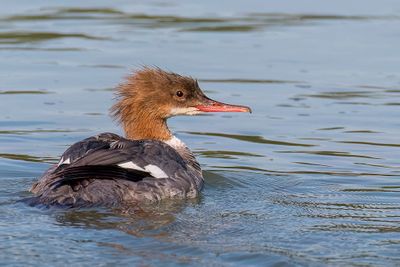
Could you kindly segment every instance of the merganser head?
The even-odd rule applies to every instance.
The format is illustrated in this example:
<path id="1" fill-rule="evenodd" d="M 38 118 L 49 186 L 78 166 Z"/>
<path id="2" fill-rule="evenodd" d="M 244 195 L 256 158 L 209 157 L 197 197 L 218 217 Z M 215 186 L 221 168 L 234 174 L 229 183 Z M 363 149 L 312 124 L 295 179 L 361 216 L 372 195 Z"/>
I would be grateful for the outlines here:
<path id="1" fill-rule="evenodd" d="M 111 110 L 112 114 L 123 124 L 127 137 L 133 139 L 153 139 L 166 140 L 172 136 L 166 126 L 165 120 L 171 116 L 180 115 L 194 115 L 206 112 L 251 112 L 250 108 L 245 106 L 233 105 L 227 104 L 210 99 L 203 93 L 195 79 L 164 71 L 158 68 L 151 68 L 145 67 L 127 78 L 126 82 L 121 84 L 117 89 L 116 95 L 118 100 Z"/>

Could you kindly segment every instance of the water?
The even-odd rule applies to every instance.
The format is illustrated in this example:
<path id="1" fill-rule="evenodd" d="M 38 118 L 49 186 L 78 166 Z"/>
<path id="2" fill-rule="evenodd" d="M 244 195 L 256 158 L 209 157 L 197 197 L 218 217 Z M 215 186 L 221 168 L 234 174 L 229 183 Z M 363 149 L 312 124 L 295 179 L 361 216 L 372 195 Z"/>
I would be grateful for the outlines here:
<path id="1" fill-rule="evenodd" d="M 391 266 L 400 264 L 400 144 L 399 139 L 400 71 L 400 2 L 387 0 L 373 1 L 358 0 L 329 2 L 305 0 L 278 1 L 77 1 L 2 1 L 0 18 L 0 262 L 9 266 L 109 266 L 113 265 L 268 266 Z M 173 118 L 170 122 L 171 129 L 195 152 L 203 167 L 206 185 L 200 199 L 185 201 L 166 201 L 133 215 L 128 212 L 101 209 L 79 210 L 45 210 L 29 207 L 16 201 L 30 194 L 26 191 L 36 178 L 73 142 L 103 131 L 122 132 L 107 114 L 112 102 L 112 89 L 129 72 L 143 64 L 154 65 L 198 78 L 201 86 L 212 98 L 253 107 L 254 114 L 218 114 L 207 116 Z"/>

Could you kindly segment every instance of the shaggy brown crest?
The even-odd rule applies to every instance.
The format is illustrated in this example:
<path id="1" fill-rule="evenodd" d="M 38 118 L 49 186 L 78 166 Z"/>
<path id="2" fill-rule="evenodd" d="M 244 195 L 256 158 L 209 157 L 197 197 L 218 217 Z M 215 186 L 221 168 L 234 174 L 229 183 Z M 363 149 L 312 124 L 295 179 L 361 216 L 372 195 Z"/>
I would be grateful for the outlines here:
<path id="1" fill-rule="evenodd" d="M 119 85 L 116 92 L 117 102 L 111 109 L 111 113 L 123 126 L 127 138 L 136 140 L 143 139 L 154 139 L 164 141 L 170 139 L 172 136 L 167 126 L 166 121 L 169 117 L 176 115 L 193 115 L 205 112 L 250 112 L 249 107 L 230 105 L 215 101 L 210 99 L 204 95 L 195 79 L 164 71 L 158 68 L 152 68 L 146 67 L 135 72 L 127 78 L 125 82 Z"/>
<path id="2" fill-rule="evenodd" d="M 188 105 L 182 105 L 181 101 L 174 101 L 175 94 L 179 91 L 184 92 L 187 100 L 196 93 L 200 89 L 196 80 L 192 78 L 179 75 L 175 73 L 164 71 L 158 68 L 150 68 L 146 67 L 127 77 L 126 81 L 118 86 L 116 94 L 117 98 L 117 103 L 112 106 L 111 111 L 112 115 L 123 125 L 127 138 L 138 140 L 141 139 L 151 139 L 166 140 L 172 137 L 165 120 L 172 115 L 171 111 L 173 107 L 178 106 L 184 107 Z"/>

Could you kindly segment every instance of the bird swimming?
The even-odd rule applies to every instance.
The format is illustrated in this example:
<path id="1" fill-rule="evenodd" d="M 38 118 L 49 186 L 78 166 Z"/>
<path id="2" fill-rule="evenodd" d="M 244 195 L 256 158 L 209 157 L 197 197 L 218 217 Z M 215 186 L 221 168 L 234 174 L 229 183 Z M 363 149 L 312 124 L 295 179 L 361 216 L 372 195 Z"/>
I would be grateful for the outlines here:
<path id="1" fill-rule="evenodd" d="M 173 116 L 182 115 L 193 115 L 209 112 L 251 112 L 251 108 L 244 106 L 227 104 L 210 99 L 203 93 L 195 79 L 156 68 L 145 67 L 131 74 L 116 90 L 116 102 L 111 109 L 111 113 L 123 127 L 126 137 L 111 133 L 103 133 L 87 138 L 72 145 L 63 153 L 58 163 L 50 167 L 32 186 L 30 190 L 34 195 L 28 201 L 34 205 L 39 204 L 48 206 L 83 207 L 95 205 L 112 206 L 132 205 L 144 202 L 154 202 L 168 198 L 193 198 L 198 196 L 204 182 L 200 166 L 194 155 L 184 143 L 172 134 L 167 125 L 167 119 Z"/>

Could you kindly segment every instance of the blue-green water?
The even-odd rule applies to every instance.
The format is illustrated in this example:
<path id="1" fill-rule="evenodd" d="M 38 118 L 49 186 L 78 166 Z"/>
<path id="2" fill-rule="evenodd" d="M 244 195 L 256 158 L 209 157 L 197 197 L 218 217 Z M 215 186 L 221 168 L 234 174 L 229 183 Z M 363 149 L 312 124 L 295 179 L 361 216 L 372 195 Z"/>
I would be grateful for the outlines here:
<path id="1" fill-rule="evenodd" d="M 400 2 L 387 0 L 314 1 L 310 0 L 254 1 L 17 1 L 1 2 L 0 22 L 0 263 L 7 266 L 112 266 L 116 265 L 163 266 L 187 265 L 194 266 L 400 266 Z M 16 201 L 30 194 L 26 191 L 33 182 L 73 142 L 97 133 L 107 131 L 121 133 L 120 128 L 108 117 L 108 109 L 112 103 L 112 89 L 131 71 L 144 64 L 153 65 L 198 78 L 201 86 L 212 98 L 253 107 L 253 113 L 174 118 L 170 120 L 170 127 L 196 154 L 203 167 L 206 185 L 200 199 L 185 202 L 167 201 L 135 215 L 102 209 L 78 210 L 46 210 L 29 207 Z"/>

